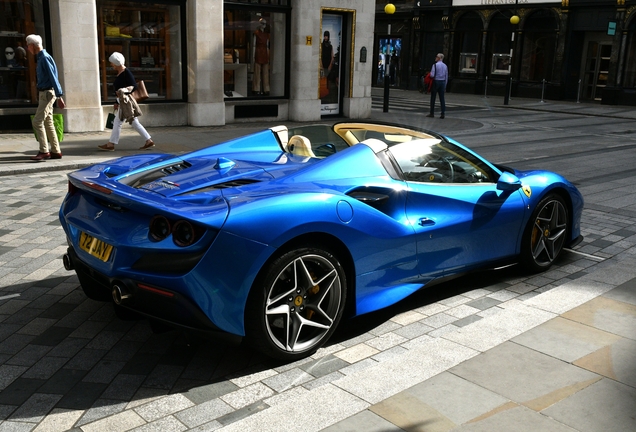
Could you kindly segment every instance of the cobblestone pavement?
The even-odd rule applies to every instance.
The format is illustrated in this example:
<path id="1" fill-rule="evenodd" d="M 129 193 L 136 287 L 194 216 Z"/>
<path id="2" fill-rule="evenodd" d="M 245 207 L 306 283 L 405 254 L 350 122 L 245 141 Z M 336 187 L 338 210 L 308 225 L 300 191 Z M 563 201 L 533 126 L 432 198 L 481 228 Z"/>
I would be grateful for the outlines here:
<path id="1" fill-rule="evenodd" d="M 633 138 L 624 132 L 612 160 L 595 145 L 598 140 L 618 137 L 616 130 L 624 124 L 616 119 L 609 133 L 586 118 L 515 112 L 496 110 L 467 110 L 457 115 L 478 125 L 477 129 L 460 131 L 458 138 L 490 159 L 525 168 L 537 165 L 562 172 L 578 184 L 587 200 L 581 224 L 585 241 L 569 252 L 548 272 L 528 276 L 515 267 L 477 273 L 417 293 L 393 307 L 357 318 L 341 326 L 328 345 L 309 358 L 288 365 L 272 361 L 245 347 L 198 339 L 177 331 L 154 334 L 147 321 L 123 321 L 116 316 L 111 305 L 86 299 L 74 274 L 63 269 L 61 257 L 67 248 L 57 213 L 66 189 L 66 170 L 0 177 L 0 343 L 0 431 L 103 431 L 320 430 L 367 409 L 375 397 L 384 398 L 394 395 L 405 380 L 412 379 L 413 384 L 479 353 L 471 348 L 447 350 L 449 335 L 487 318 L 510 312 L 537 296 L 597 272 L 611 272 L 611 267 L 633 258 L 636 253 L 636 200 L 632 185 L 634 174 Z M 449 356 L 426 371 L 426 363 L 410 377 L 398 376 L 389 366 L 408 361 L 434 346 Z M 366 371 L 372 371 L 386 390 L 365 398 L 352 390 Z M 258 424 L 258 412 L 279 416 L 279 422 Z M 621 275 L 616 275 L 616 286 L 622 282 Z"/>

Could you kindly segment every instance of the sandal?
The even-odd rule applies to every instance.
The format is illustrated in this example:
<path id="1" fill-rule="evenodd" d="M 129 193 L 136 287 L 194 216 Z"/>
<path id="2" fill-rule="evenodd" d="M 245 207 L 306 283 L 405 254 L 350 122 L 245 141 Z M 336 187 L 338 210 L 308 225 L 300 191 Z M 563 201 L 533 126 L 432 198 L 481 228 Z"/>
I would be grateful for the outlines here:
<path id="1" fill-rule="evenodd" d="M 110 143 L 105 143 L 107 144 L 97 146 L 99 150 L 106 151 L 114 151 L 115 149 L 115 148 L 114 144 Z"/>
<path id="2" fill-rule="evenodd" d="M 155 146 L 155 143 L 150 139 L 148 139 L 143 146 L 138 149 L 145 150 L 149 149 Z"/>

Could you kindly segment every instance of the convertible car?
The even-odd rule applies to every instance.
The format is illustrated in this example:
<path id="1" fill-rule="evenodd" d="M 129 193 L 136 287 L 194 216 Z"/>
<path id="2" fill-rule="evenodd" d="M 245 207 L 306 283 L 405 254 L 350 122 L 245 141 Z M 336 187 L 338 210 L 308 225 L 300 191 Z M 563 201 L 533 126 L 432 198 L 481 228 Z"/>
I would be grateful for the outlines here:
<path id="1" fill-rule="evenodd" d="M 312 354 L 326 342 L 344 316 L 360 315 L 392 305 L 421 288 L 473 270 L 519 263 L 534 272 L 548 269 L 564 250 L 579 243 L 583 199 L 576 187 L 560 175 L 545 171 L 519 171 L 491 163 L 452 139 L 433 132 L 389 124 L 352 122 L 292 128 L 279 126 L 182 155 L 142 154 L 106 161 L 69 174 L 68 192 L 59 212 L 69 247 L 63 259 L 66 270 L 75 270 L 85 294 L 92 299 L 113 302 L 117 314 L 147 317 L 154 323 L 244 339 L 269 356 L 291 361 Z"/>

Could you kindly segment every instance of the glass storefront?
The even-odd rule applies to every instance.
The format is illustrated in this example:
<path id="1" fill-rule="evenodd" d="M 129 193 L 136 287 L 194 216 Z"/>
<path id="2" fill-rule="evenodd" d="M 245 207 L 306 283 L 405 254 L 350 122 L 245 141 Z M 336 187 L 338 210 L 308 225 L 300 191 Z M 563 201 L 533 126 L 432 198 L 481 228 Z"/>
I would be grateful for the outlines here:
<path id="1" fill-rule="evenodd" d="M 288 16 L 286 11 L 260 7 L 255 5 L 250 7 L 228 4 L 224 5 L 224 91 L 226 98 L 265 97 L 284 97 L 286 93 L 287 55 L 287 22 Z"/>
<path id="2" fill-rule="evenodd" d="M 113 52 L 121 52 L 126 60 L 126 65 L 138 81 L 143 80 L 149 95 L 147 102 L 173 100 L 182 100 L 184 96 L 183 72 L 184 54 L 182 29 L 184 4 L 178 1 L 155 3 L 128 1 L 97 0 L 97 18 L 100 71 L 100 90 L 103 103 L 115 101 L 115 90 L 112 85 L 117 73 L 107 60 Z"/>
<path id="3" fill-rule="evenodd" d="M 27 53 L 25 37 L 30 34 L 39 34 L 43 39 L 44 48 L 51 54 L 50 48 L 47 43 L 44 24 L 44 9 L 43 0 L 0 0 L 0 49 L 3 53 L 0 57 L 0 106 L 15 106 L 37 104 L 37 93 L 35 79 L 35 68 L 36 62 L 35 57 Z"/>
<path id="4" fill-rule="evenodd" d="M 541 82 L 544 78 L 547 82 L 552 80 L 552 66 L 554 62 L 557 39 L 557 35 L 556 30 L 558 26 L 555 14 L 548 10 L 540 10 L 529 15 L 526 19 L 524 28 L 527 29 L 523 35 L 522 54 L 521 62 L 520 79 L 524 80 Z"/>

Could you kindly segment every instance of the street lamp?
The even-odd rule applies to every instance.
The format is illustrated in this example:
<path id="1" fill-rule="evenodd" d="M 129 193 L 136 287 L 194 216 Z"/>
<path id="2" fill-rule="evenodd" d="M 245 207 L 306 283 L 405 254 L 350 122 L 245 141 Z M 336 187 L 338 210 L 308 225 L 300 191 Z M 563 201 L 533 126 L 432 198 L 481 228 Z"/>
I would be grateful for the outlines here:
<path id="1" fill-rule="evenodd" d="M 515 30 L 513 27 L 511 39 L 510 56 L 510 61 L 509 66 L 510 70 L 508 75 L 504 98 L 504 105 L 508 105 L 509 103 L 510 96 L 512 84 L 512 74 L 513 54 L 515 35 Z M 514 14 L 510 17 L 510 22 L 514 27 L 520 22 L 520 18 L 517 13 L 518 0 L 515 0 L 515 10 Z"/>
<path id="2" fill-rule="evenodd" d="M 387 62 L 385 56 L 385 62 L 384 85 L 384 93 L 383 112 L 388 112 L 389 108 L 389 75 L 390 69 L 389 71 L 390 59 Z M 387 15 L 391 15 L 395 12 L 396 8 L 391 2 L 385 5 L 384 11 Z M 391 25 L 392 24 L 388 23 L 387 33 L 390 38 L 391 29 Z"/>

